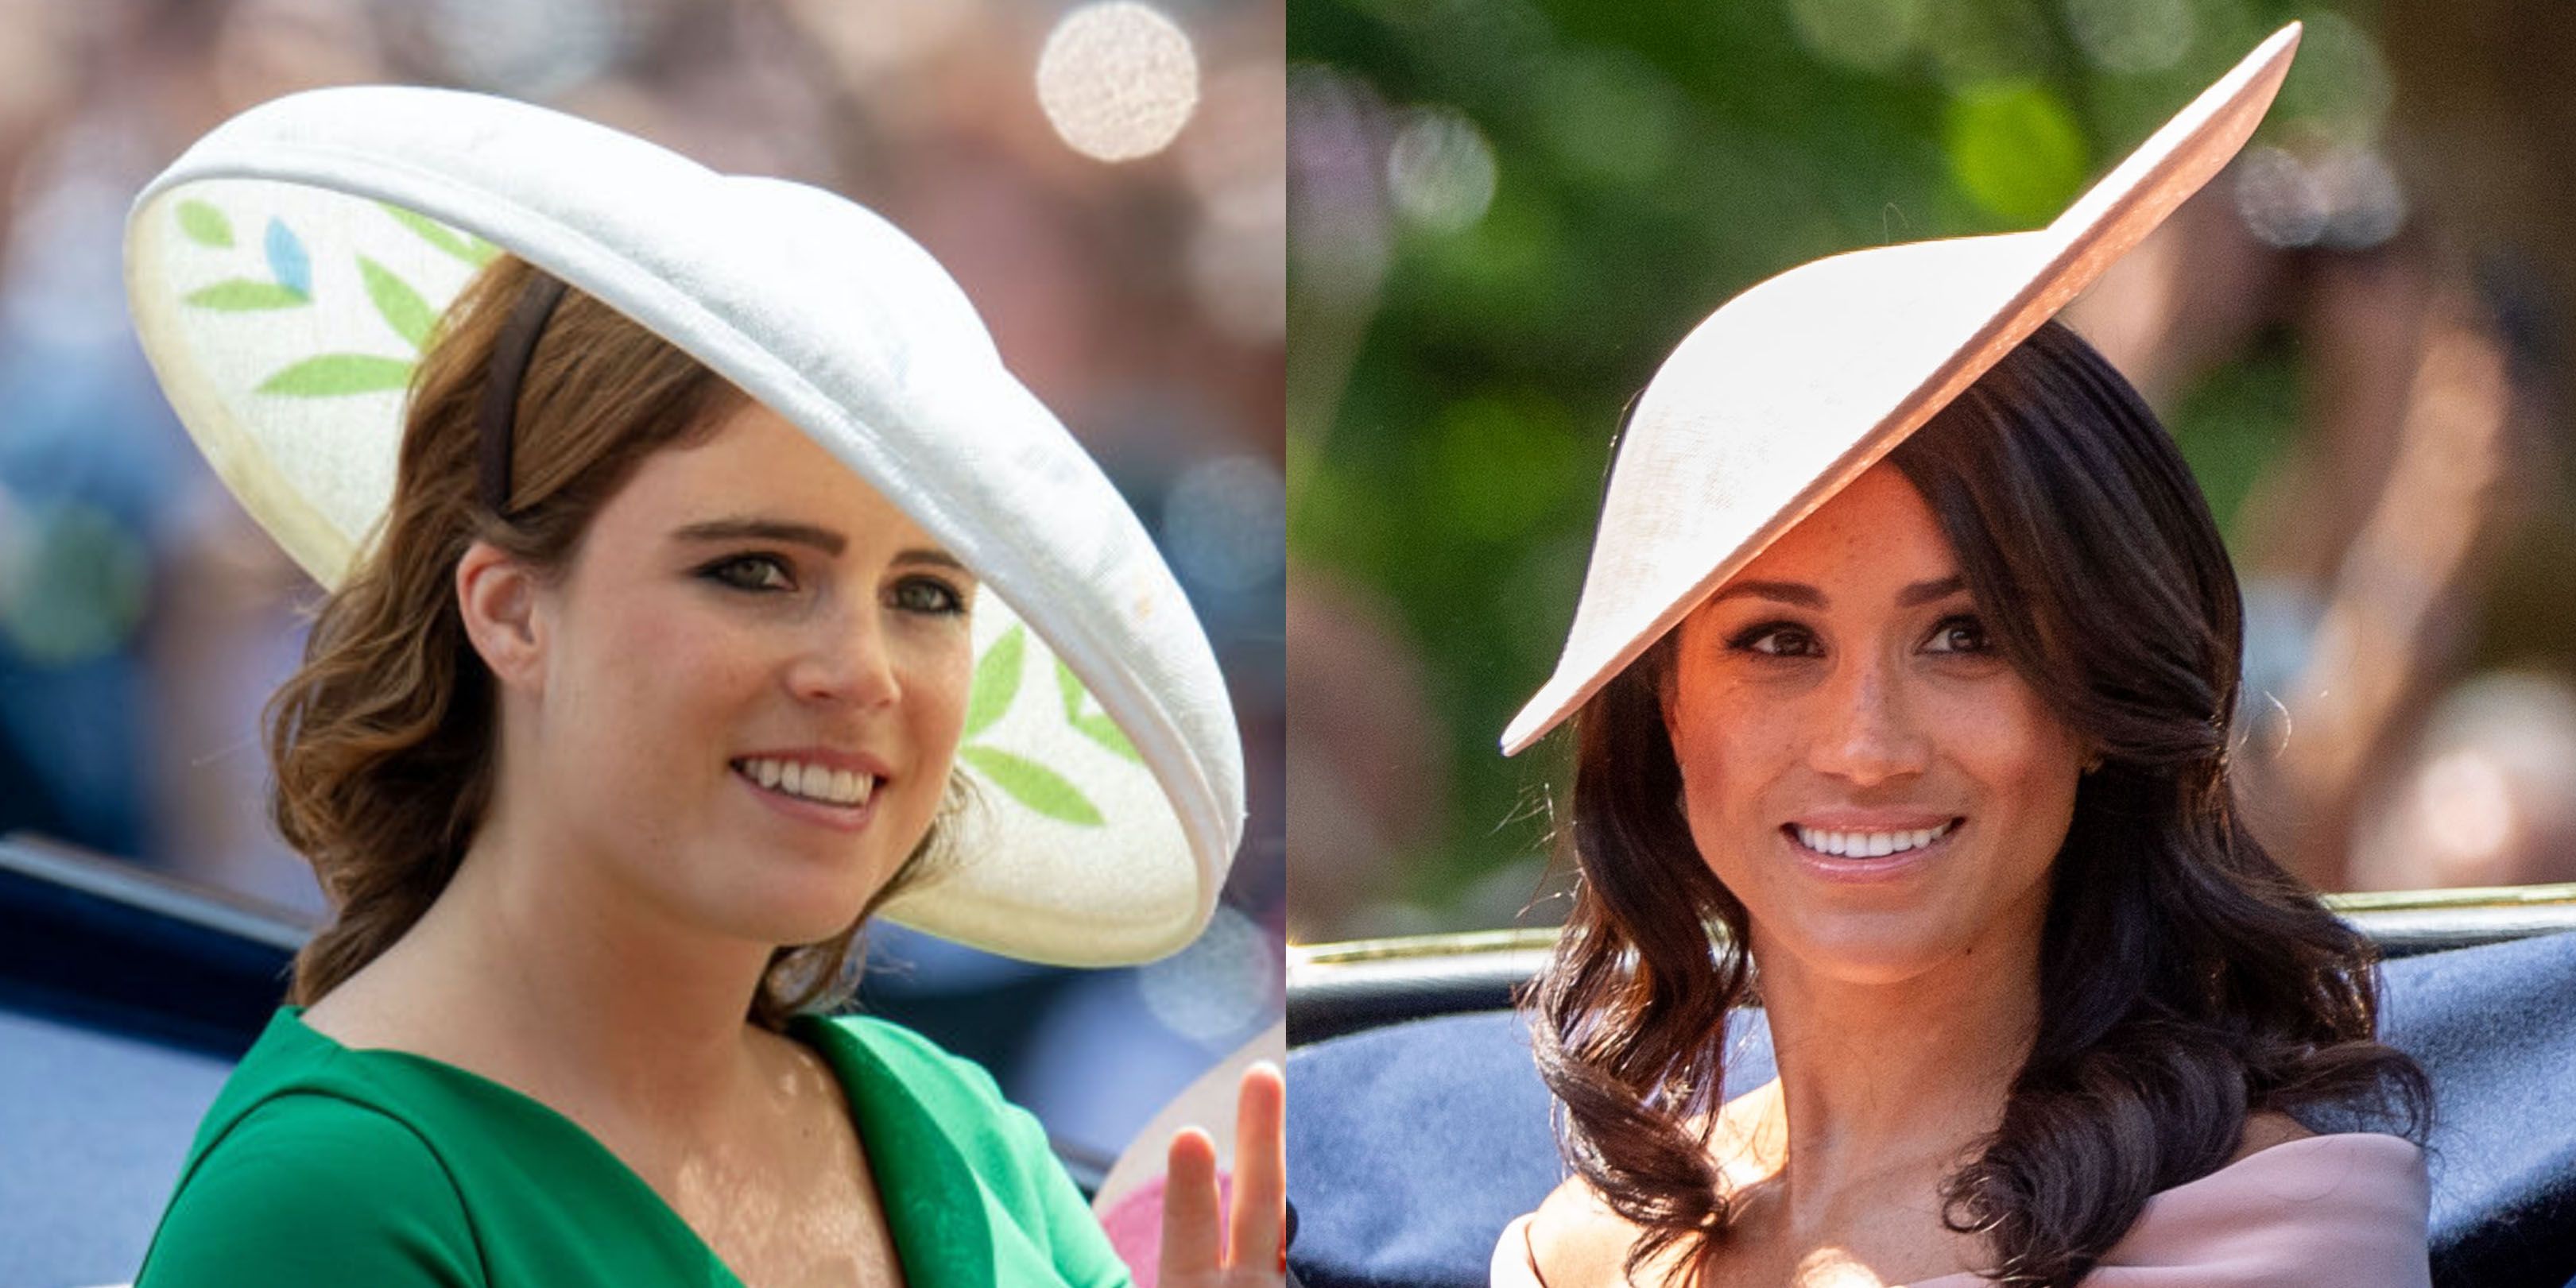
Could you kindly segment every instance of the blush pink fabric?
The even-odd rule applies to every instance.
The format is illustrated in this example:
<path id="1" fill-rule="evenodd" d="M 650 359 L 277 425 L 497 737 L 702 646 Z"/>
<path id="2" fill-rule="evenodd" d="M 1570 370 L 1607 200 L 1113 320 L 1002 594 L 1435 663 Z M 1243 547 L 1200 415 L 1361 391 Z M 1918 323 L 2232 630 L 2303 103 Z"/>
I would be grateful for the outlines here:
<path id="1" fill-rule="evenodd" d="M 2308 1137 L 2264 1149 L 2218 1172 L 2152 1196 L 2128 1232 L 2105 1256 L 2082 1288 L 2430 1288 L 2428 1253 L 2429 1183 L 2421 1150 L 2406 1139 L 2380 1134 L 2350 1133 Z M 1493 1261 L 1495 1288 L 1539 1288 L 1525 1251 L 1523 1216 L 1507 1228 Z M 1914 1283 L 1909 1288 L 1984 1288 L 1990 1281 L 1963 1272 Z"/>
<path id="2" fill-rule="evenodd" d="M 1096 1213 L 1116 1252 L 1129 1268 L 1134 1281 L 1133 1288 L 1157 1288 L 1163 1203 L 1167 1177 L 1159 1175 L 1143 1182 Z M 1230 1212 L 1231 1171 L 1220 1169 L 1218 1211 Z"/>
<path id="3" fill-rule="evenodd" d="M 2154 1195 L 2128 1232 L 2083 1282 L 2084 1288 L 2428 1288 L 2429 1183 L 2421 1150 L 2411 1142 L 2389 1135 L 2351 1133 L 2314 1136 L 2272 1146 L 2203 1178 Z M 1979 1288 L 1989 1282 L 1967 1273 L 1918 1282 L 1912 1288 Z"/>

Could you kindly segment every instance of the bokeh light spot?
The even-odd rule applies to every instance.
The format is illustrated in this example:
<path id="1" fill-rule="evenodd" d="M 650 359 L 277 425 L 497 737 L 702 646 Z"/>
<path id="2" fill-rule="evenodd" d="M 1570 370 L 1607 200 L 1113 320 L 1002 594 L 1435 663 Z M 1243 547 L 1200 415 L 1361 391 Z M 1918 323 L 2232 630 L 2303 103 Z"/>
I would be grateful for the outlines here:
<path id="1" fill-rule="evenodd" d="M 522 0 L 430 0 L 419 30 L 431 43 L 436 58 L 468 85 L 518 97 L 543 99 L 561 94 L 605 74 L 624 53 L 625 15 L 607 0 L 551 0 L 547 3 L 526 3 Z"/>
<path id="2" fill-rule="evenodd" d="M 1164 500 L 1162 544 L 1178 572 L 1190 585 L 1226 592 L 1249 590 L 1266 584 L 1285 572 L 1285 516 L 1284 479 L 1268 460 L 1251 456 L 1225 456 L 1193 466 L 1174 483 Z"/>
<path id="3" fill-rule="evenodd" d="M 1058 22 L 1042 48 L 1036 71 L 1037 94 L 1044 113 L 1061 138 L 1078 152 L 1103 161 L 1124 161 L 1152 155 L 1168 146 L 1190 119 L 1199 99 L 1199 68 L 1189 37 L 1159 11 L 1133 0 L 1110 0 L 1073 9 Z"/>
<path id="4" fill-rule="evenodd" d="M 1449 232 L 1469 227 L 1482 218 L 1494 195 L 1497 176 L 1493 151 L 1474 122 L 1452 108 L 1438 107 L 1417 110 L 1399 132 L 1390 147 L 1387 160 L 1388 191 L 1395 208 L 1408 222 L 1430 230 Z"/>
<path id="5" fill-rule="evenodd" d="M 1280 946 L 1260 926 L 1234 908 L 1220 904 L 1204 933 L 1178 954 L 1143 967 L 1136 978 L 1148 1010 L 1169 1030 L 1212 1048 L 1226 1048 L 1277 1014 L 1278 980 L 1284 969 Z"/>
<path id="6" fill-rule="evenodd" d="M 2066 15 L 2072 36 L 2088 57 L 2105 70 L 2124 75 L 2139 75 L 2165 71 L 2174 67 L 2190 49 L 2197 33 L 2196 16 L 2189 0 L 2067 0 Z"/>
<path id="7" fill-rule="evenodd" d="M 2078 192 L 2085 176 L 2087 149 L 2082 131 L 2064 101 L 2044 86 L 2029 82 L 2004 82 L 1969 88 L 1950 101 L 1946 134 L 1950 167 L 1958 184 L 1980 207 L 2015 224 L 2038 225 L 2054 217 Z"/>
<path id="8" fill-rule="evenodd" d="M 29 661 L 41 666 L 69 666 L 103 657 L 126 647 L 149 603 L 152 559 L 142 537 L 106 510 L 76 500 L 0 511 L 0 638 Z"/>
<path id="9" fill-rule="evenodd" d="M 2248 150 L 2238 163 L 2234 194 L 2238 211 L 2249 231 L 2268 245 L 2290 248 L 2314 245 L 2324 229 L 2328 213 L 2325 193 L 2296 158 L 2280 148 L 2259 146 Z"/>
<path id="10" fill-rule="evenodd" d="M 2389 113 L 2393 91 L 2391 74 L 2376 39 L 2357 22 L 2327 10 L 2306 16 L 2298 54 L 2283 82 L 2272 117 L 2279 123 L 2296 122 L 2312 127 L 2334 143 L 2363 148 L 2375 143 Z"/>
<path id="11" fill-rule="evenodd" d="M 1789 0 L 1789 16 L 1802 43 L 1820 59 L 1867 71 L 1893 70 L 1914 48 L 1923 21 L 1923 0 Z"/>
<path id="12" fill-rule="evenodd" d="M 2404 226 L 2409 212 L 2409 201 L 2391 166 L 2373 150 L 2334 147 L 2314 156 L 2303 156 L 2278 147 L 2260 146 L 2250 149 L 2238 164 L 2234 193 L 2238 213 L 2253 236 L 2275 247 L 2294 248 L 2320 245 L 2349 250 L 2366 249 L 2388 240 Z"/>
<path id="13" fill-rule="evenodd" d="M 2436 857 L 2458 867 L 2490 860 L 2513 840 L 2517 822 L 2510 785 L 2503 769 L 2486 753 L 2472 747 L 2447 752 L 2424 767 L 2417 782 L 2418 802 L 2424 816 L 2428 838 L 2441 853 Z"/>

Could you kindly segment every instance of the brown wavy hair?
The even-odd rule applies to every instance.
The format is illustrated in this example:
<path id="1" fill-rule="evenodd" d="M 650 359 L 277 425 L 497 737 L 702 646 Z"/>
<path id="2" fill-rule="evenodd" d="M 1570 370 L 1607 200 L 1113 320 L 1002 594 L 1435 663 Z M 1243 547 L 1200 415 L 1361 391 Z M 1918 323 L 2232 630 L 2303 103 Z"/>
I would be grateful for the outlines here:
<path id="1" fill-rule="evenodd" d="M 2131 1226 L 2151 1194 L 2214 1172 L 2236 1151 L 2249 1114 L 2276 1111 L 2391 1128 L 2420 1142 L 2429 1126 L 2431 1087 L 2414 1061 L 2376 1040 L 2375 948 L 2269 856 L 2238 818 L 2227 768 L 2243 638 L 2238 583 L 2207 504 L 2171 440 L 2129 384 L 2073 332 L 2051 321 L 1889 455 L 1935 512 L 1996 645 L 2060 720 L 2103 750 L 2104 764 L 2082 778 L 2069 831 L 2054 861 L 2040 957 L 2040 1026 L 1996 1128 L 1941 1188 L 1945 1225 L 1984 1238 L 1989 1279 L 2026 1288 L 2072 1288 Z M 1626 1259 L 1629 1275 L 1678 1248 L 1677 1279 L 1700 1284 L 1722 1250 L 1733 1212 L 1710 1156 L 1729 1012 L 1758 1000 L 1745 908 L 1703 861 L 1678 803 L 1682 781 L 1658 697 L 1676 661 L 1673 631 L 1579 710 L 1571 819 L 1559 838 L 1579 868 L 1574 906 L 1550 964 L 1525 998 L 1540 1074 L 1564 1107 L 1558 1130 L 1569 1164 L 1641 1233 Z"/>
<path id="2" fill-rule="evenodd" d="M 524 261 L 503 255 L 479 272 L 442 317 L 411 382 L 392 503 L 370 549 L 316 611 L 300 667 L 266 706 L 272 818 L 283 839 L 310 861 L 336 915 L 296 956 L 289 1001 L 316 1002 L 407 933 L 449 885 L 493 796 L 498 711 L 492 677 L 466 637 L 452 578 L 470 543 L 482 539 L 546 577 L 567 571 L 594 516 L 652 452 L 702 442 L 748 397 L 668 342 L 578 290 L 567 289 L 546 323 L 519 390 L 506 520 L 480 498 L 478 413 L 496 340 L 514 305 L 541 275 Z M 751 1004 L 750 1019 L 777 1030 L 794 1014 L 845 999 L 858 932 L 870 913 L 914 876 L 947 828 L 942 821 L 847 931 L 819 943 L 777 949 Z M 953 777 L 943 822 L 953 814 L 959 782 Z"/>

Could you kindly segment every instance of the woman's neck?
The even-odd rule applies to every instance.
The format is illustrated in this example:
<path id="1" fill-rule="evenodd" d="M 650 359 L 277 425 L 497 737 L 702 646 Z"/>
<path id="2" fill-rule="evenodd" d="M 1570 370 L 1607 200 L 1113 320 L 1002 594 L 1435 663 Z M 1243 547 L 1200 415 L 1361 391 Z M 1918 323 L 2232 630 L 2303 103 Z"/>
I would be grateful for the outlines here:
<path id="1" fill-rule="evenodd" d="M 344 988 L 364 1012 L 395 1004 L 405 1012 L 358 1022 L 415 1036 L 425 1053 L 487 1074 L 562 1107 L 687 1130 L 687 1124 L 715 1124 L 745 1099 L 756 1066 L 745 1017 L 771 957 L 769 945 L 716 935 L 663 915 L 636 891 L 616 885 L 610 864 L 581 861 L 567 851 L 578 840 L 548 834 L 495 809 L 438 901 L 411 931 Z"/>
<path id="2" fill-rule="evenodd" d="M 2038 1022 L 2038 924 L 1900 980 L 1860 982 L 1819 972 L 1786 951 L 1755 952 L 1779 1075 L 1777 1084 L 1742 1104 L 1736 1128 L 1749 1136 L 1755 1156 L 1777 1161 L 1775 1175 L 1792 1229 L 1827 1230 L 1854 1199 L 1890 1187 L 1916 1195 L 1957 1167 L 1963 1151 L 1998 1124 L 2010 1085 L 2029 1052 Z"/>

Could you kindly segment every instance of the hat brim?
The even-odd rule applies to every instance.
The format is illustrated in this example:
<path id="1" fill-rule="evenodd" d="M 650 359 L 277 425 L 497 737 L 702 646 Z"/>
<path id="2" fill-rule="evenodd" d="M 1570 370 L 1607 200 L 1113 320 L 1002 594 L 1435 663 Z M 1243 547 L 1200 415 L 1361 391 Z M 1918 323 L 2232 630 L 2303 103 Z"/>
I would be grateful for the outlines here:
<path id="1" fill-rule="evenodd" d="M 1667 358 L 1639 400 L 1612 472 L 1584 589 L 1557 669 L 1505 729 L 1503 754 L 1515 755 L 1557 726 L 1783 534 L 1873 465 L 2080 294 L 2234 158 L 2276 95 L 2301 35 L 2295 22 L 2263 42 L 2042 230 L 1867 249 L 1805 264 L 1748 289 L 1707 318 Z"/>
<path id="2" fill-rule="evenodd" d="M 1241 744 L 1220 671 L 1193 611 L 1132 510 L 1051 413 L 1006 371 L 965 295 L 926 252 L 886 221 L 838 195 L 787 181 L 720 174 L 637 138 L 559 113 L 482 95 L 406 87 L 350 87 L 298 94 L 252 109 L 210 132 L 143 190 L 128 217 L 128 298 L 144 349 L 180 417 L 221 478 L 294 559 L 329 587 L 361 556 L 390 497 L 404 381 L 435 314 L 496 249 L 520 256 L 666 339 L 805 432 L 948 548 L 979 578 L 977 675 L 958 763 L 986 802 L 957 838 L 957 861 L 887 905 L 886 916 L 980 948 L 1053 964 L 1104 965 L 1150 960 L 1181 948 L 1203 928 L 1242 835 Z"/>

